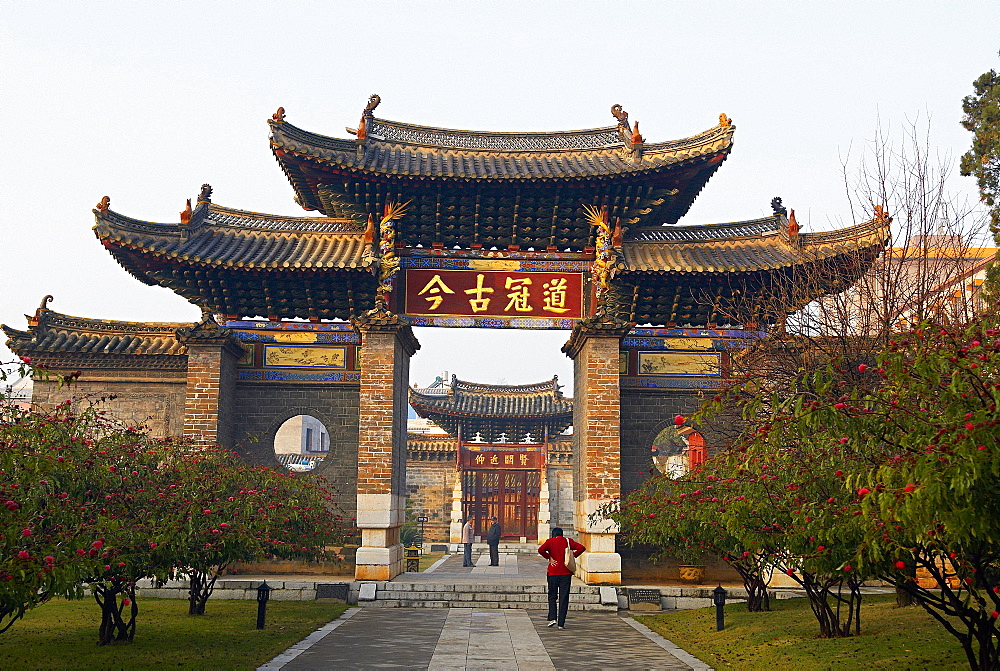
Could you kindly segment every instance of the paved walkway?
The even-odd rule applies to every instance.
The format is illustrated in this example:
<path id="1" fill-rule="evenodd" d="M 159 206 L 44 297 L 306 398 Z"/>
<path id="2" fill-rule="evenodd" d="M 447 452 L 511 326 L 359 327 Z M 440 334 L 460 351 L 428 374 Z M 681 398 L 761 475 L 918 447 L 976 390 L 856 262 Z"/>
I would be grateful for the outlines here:
<path id="1" fill-rule="evenodd" d="M 627 616 L 611 613 L 570 611 L 565 630 L 546 627 L 545 610 L 452 608 L 448 609 L 364 607 L 352 609 L 266 664 L 262 669 L 307 670 L 349 669 L 522 670 L 570 669 L 576 671 L 595 669 L 709 669 L 706 665 Z M 545 585 L 546 562 L 541 556 L 502 554 L 500 567 L 490 567 L 488 555 L 478 556 L 475 567 L 463 567 L 461 554 L 449 555 L 423 573 L 403 573 L 392 582 L 469 584 Z"/>
<path id="2" fill-rule="evenodd" d="M 399 609 L 370 607 L 349 609 L 345 615 L 310 637 L 315 639 L 293 647 L 261 668 L 305 671 L 339 669 L 428 669 L 433 671 L 470 670 L 525 670 L 568 669 L 576 671 L 595 669 L 704 669 L 708 667 L 627 617 L 602 613 L 570 613 L 565 631 L 546 627 L 545 613 L 513 609 Z"/>

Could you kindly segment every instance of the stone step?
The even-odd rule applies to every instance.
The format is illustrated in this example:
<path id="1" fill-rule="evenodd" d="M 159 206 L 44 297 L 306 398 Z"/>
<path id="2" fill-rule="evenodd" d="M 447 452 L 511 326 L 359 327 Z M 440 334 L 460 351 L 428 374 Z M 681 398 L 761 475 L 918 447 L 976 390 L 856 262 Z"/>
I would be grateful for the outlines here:
<path id="1" fill-rule="evenodd" d="M 375 600 L 363 604 L 379 607 L 416 607 L 437 608 L 454 607 L 544 609 L 548 607 L 547 587 L 543 585 L 481 585 L 416 582 L 412 583 L 379 581 L 376 585 Z M 599 587 L 573 584 L 570 588 L 570 608 L 575 610 L 615 612 L 618 604 L 602 604 Z"/>
<path id="2" fill-rule="evenodd" d="M 470 585 L 447 583 L 378 581 L 377 590 L 445 592 L 460 592 L 467 591 L 481 593 L 488 592 L 506 594 L 526 593 L 533 594 L 547 594 L 547 587 L 543 585 L 492 585 L 488 584 Z M 569 594 L 600 594 L 597 587 L 584 585 L 571 585 Z"/>
<path id="3" fill-rule="evenodd" d="M 365 606 L 389 608 L 466 608 L 489 609 L 493 608 L 502 609 L 544 610 L 548 608 L 547 600 L 543 602 L 470 601 L 450 601 L 432 600 L 422 601 L 407 599 L 377 599 L 376 601 L 363 603 Z M 603 605 L 599 603 L 585 604 L 571 602 L 568 606 L 568 610 L 594 612 L 617 612 L 617 606 L 609 605 Z"/>

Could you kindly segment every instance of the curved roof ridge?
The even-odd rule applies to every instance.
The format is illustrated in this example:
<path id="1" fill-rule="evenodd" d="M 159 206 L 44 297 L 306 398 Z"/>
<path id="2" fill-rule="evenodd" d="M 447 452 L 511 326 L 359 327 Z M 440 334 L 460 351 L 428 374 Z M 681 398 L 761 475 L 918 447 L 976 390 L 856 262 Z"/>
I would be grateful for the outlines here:
<path id="1" fill-rule="evenodd" d="M 701 145 L 711 138 L 726 139 L 731 145 L 735 131 L 735 125 L 725 126 L 717 125 L 707 130 L 688 137 L 654 143 L 645 143 L 643 146 L 643 153 L 653 153 L 661 151 L 674 151 L 689 146 L 696 146 Z"/>
<path id="2" fill-rule="evenodd" d="M 779 231 L 780 225 L 785 219 L 780 214 L 754 219 L 741 221 L 710 224 L 678 225 L 677 224 L 635 229 L 634 240 L 644 242 L 690 242 L 710 240 L 727 240 L 735 238 L 758 237 L 775 234 Z"/>
<path id="3" fill-rule="evenodd" d="M 854 225 L 829 231 L 811 232 L 805 232 L 798 234 L 804 244 L 826 244 L 859 238 L 876 233 L 882 230 L 888 231 L 890 222 L 876 218 Z"/>
<path id="4" fill-rule="evenodd" d="M 62 328 L 67 330 L 116 331 L 127 331 L 133 333 L 173 333 L 178 328 L 192 326 L 193 322 L 135 322 L 74 316 L 47 309 L 38 311 L 39 325 Z"/>
<path id="5" fill-rule="evenodd" d="M 490 131 L 461 129 L 427 126 L 376 118 L 371 118 L 367 130 L 368 136 L 381 141 L 458 149 L 496 151 L 541 151 L 593 149 L 622 146 L 623 142 L 615 125 L 586 129 L 558 131 Z"/>
<path id="6" fill-rule="evenodd" d="M 534 395 L 541 393 L 558 391 L 558 376 L 554 376 L 552 379 L 536 383 L 517 385 L 479 383 L 457 379 L 457 377 L 452 378 L 452 389 L 457 392 L 513 395 L 517 394 Z"/>
<path id="7" fill-rule="evenodd" d="M 200 223 L 214 226 L 259 231 L 301 231 L 358 234 L 364 234 L 365 227 L 352 219 L 321 216 L 276 215 L 222 206 L 214 203 L 201 202 L 192 214 L 192 224 L 186 228 L 194 228 Z M 104 212 L 94 209 L 95 214 L 99 221 L 115 227 L 129 229 L 134 231 L 162 235 L 179 235 L 185 227 L 182 223 L 155 222 L 127 216 L 110 209 Z"/>

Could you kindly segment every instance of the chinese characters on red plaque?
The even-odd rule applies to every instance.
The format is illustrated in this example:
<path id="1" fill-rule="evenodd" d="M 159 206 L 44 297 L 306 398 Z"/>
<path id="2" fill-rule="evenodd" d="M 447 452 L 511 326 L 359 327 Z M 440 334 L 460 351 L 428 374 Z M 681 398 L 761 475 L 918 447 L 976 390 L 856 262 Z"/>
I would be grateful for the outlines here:
<path id="1" fill-rule="evenodd" d="M 499 469 L 537 469 L 541 467 L 541 452 L 537 451 L 526 452 L 504 451 L 477 451 L 462 449 L 462 467 L 466 468 Z"/>
<path id="2" fill-rule="evenodd" d="M 405 313 L 419 315 L 479 316 L 488 317 L 553 317 L 575 319 L 583 317 L 583 273 L 512 272 L 496 271 L 406 269 Z"/>

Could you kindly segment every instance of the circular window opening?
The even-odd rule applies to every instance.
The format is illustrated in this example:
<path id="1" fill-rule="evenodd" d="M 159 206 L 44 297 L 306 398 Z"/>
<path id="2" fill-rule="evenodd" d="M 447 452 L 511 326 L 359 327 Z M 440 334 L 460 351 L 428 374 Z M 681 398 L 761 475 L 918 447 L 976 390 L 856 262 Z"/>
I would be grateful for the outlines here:
<path id="1" fill-rule="evenodd" d="M 689 427 L 677 428 L 673 426 L 667 426 L 655 438 L 651 447 L 652 464 L 654 469 L 660 473 L 674 479 L 679 478 L 704 461 L 707 455 L 704 438 L 700 434 Z"/>
<path id="2" fill-rule="evenodd" d="M 329 452 L 329 432 L 321 421 L 309 415 L 298 415 L 285 421 L 276 432 L 274 443 L 274 452 L 280 464 L 295 472 L 308 472 L 314 470 L 323 460 Z"/>

